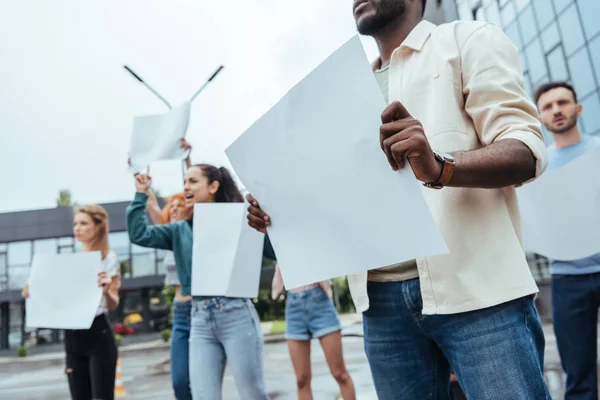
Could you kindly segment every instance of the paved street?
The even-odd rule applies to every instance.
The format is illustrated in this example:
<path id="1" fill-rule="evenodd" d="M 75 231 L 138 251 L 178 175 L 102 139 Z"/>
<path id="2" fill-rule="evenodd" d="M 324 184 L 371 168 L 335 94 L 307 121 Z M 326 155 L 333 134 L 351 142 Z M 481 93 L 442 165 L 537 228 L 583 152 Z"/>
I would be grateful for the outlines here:
<path id="1" fill-rule="evenodd" d="M 140 352 L 124 353 L 121 359 L 124 380 L 129 399 L 163 400 L 172 398 L 168 371 L 153 370 L 149 367 L 167 358 L 167 351 L 165 346 Z M 68 393 L 62 365 L 36 367 L 32 365 L 21 371 L 10 371 L 0 372 L 0 398 L 17 400 L 34 399 L 68 399 Z M 266 380 L 272 399 L 295 399 L 295 380 L 285 342 L 265 344 Z M 365 355 L 363 350 L 362 337 L 344 337 L 345 358 L 357 388 L 360 400 L 376 399 Z M 315 393 L 315 400 L 335 400 L 337 393 L 337 386 L 329 373 L 321 350 L 317 342 L 313 342 L 313 389 Z M 547 345 L 546 350 L 546 377 L 554 399 L 560 399 L 562 395 L 562 375 L 559 365 L 554 336 L 550 327 L 546 326 Z M 227 373 L 224 385 L 224 399 L 239 399 L 231 374 Z M 345 329 L 345 334 L 360 334 L 360 326 L 353 326 Z"/>
<path id="2" fill-rule="evenodd" d="M 164 349 L 123 355 L 121 361 L 125 386 L 129 399 L 163 400 L 172 398 L 169 374 L 151 370 L 149 366 L 166 359 L 168 352 Z M 34 370 L 25 370 L 21 372 L 0 373 L 0 398 L 18 400 L 32 399 L 63 400 L 68 398 L 68 392 L 62 366 L 57 365 Z M 265 345 L 266 376 L 268 389 L 273 399 L 295 399 L 295 379 L 285 343 L 273 343 Z M 362 348 L 362 339 L 349 337 L 344 340 L 347 361 L 358 390 L 367 395 L 373 391 L 367 363 Z M 315 400 L 332 400 L 336 398 L 337 386 L 329 373 L 319 345 L 314 341 L 313 351 L 314 369 L 313 387 L 315 392 Z M 231 374 L 227 373 L 224 384 L 224 399 L 239 399 Z M 364 399 L 377 398 L 373 396 Z"/>

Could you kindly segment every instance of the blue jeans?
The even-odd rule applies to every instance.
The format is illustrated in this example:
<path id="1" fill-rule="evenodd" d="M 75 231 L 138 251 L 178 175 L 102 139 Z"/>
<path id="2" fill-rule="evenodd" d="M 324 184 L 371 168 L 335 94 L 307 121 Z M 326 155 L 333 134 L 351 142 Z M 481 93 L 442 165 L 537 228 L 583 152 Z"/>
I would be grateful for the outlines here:
<path id="1" fill-rule="evenodd" d="M 570 400 L 598 399 L 597 372 L 597 332 L 598 310 L 600 303 L 600 273 L 581 275 L 553 275 L 552 280 L 552 295 L 553 323 L 562 367 L 567 376 L 565 395 L 565 399 Z"/>
<path id="2" fill-rule="evenodd" d="M 331 300 L 319 285 L 310 289 L 299 292 L 288 292 L 287 295 L 285 312 L 286 326 L 286 340 L 308 341 L 313 338 L 317 339 L 330 334 L 341 330 L 341 325 L 335 308 Z"/>
<path id="3" fill-rule="evenodd" d="M 170 353 L 171 357 L 171 373 L 173 389 L 177 400 L 192 400 L 190 385 L 189 372 L 189 343 L 191 320 L 192 301 L 185 302 L 174 302 L 173 307 L 173 318 Z"/>
<path id="4" fill-rule="evenodd" d="M 482 310 L 449 315 L 422 315 L 422 302 L 418 278 L 402 282 L 379 283 L 367 282 L 370 306 L 363 317 L 365 348 L 379 400 L 449 399 L 449 380 L 451 369 L 456 375 L 468 399 L 482 400 L 527 400 L 550 399 L 543 375 L 544 337 L 540 319 L 531 297 L 526 297 Z"/>
<path id="5" fill-rule="evenodd" d="M 264 379 L 263 350 L 263 335 L 255 308 L 251 301 L 247 299 L 225 298 L 214 298 L 207 300 L 194 300 L 192 308 L 192 322 L 190 338 L 190 374 L 192 390 L 194 400 L 220 400 L 222 396 L 222 386 L 225 366 L 228 362 L 239 393 L 244 400 L 268 400 Z"/>

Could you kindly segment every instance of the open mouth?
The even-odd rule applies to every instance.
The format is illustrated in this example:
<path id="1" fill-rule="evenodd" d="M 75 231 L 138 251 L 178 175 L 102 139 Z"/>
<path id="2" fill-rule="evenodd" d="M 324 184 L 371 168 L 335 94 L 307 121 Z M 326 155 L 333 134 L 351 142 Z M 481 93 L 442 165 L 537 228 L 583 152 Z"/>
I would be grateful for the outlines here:
<path id="1" fill-rule="evenodd" d="M 187 192 L 185 194 L 184 192 L 184 197 L 186 201 L 191 200 L 193 200 L 194 196 L 193 193 Z"/>

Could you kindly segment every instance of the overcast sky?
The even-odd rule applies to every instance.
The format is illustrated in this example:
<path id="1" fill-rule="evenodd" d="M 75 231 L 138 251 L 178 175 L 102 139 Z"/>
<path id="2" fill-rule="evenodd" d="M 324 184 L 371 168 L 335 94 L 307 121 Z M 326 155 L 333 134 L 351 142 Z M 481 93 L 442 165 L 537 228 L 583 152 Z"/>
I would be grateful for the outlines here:
<path id="1" fill-rule="evenodd" d="M 305 0 L 301 1 L 263 0 L 230 0 L 226 1 L 176 0 L 81 1 L 77 0 L 8 0 L 0 2 L 0 85 L 2 95 L 0 99 L 0 212 L 54 207 L 59 189 L 69 188 L 78 204 L 129 200 L 134 193 L 133 180 L 127 170 L 126 159 L 134 116 L 166 112 L 166 106 L 123 70 L 122 65 L 127 64 L 174 105 L 187 100 L 221 63 L 226 67 L 215 81 L 193 102 L 188 137 L 194 147 L 192 158 L 194 162 L 206 162 L 229 166 L 224 149 L 322 60 L 355 33 L 351 0 Z M 164 196 L 182 188 L 179 162 L 162 162 L 151 167 L 155 186 Z M 362 38 L 369 60 L 377 56 L 376 48 L 371 38 Z"/>

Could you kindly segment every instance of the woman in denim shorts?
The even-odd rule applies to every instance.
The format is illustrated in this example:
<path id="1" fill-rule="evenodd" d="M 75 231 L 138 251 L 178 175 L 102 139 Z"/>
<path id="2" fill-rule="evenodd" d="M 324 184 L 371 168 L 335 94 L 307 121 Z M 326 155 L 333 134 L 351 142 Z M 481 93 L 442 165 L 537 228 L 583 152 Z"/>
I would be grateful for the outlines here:
<path id="1" fill-rule="evenodd" d="M 287 294 L 285 315 L 286 323 L 286 335 L 289 351 L 296 376 L 297 383 L 298 399 L 312 399 L 311 380 L 310 345 L 312 339 L 319 339 L 322 348 L 332 375 L 339 385 L 343 400 L 355 400 L 355 391 L 353 382 L 346 368 L 343 358 L 340 321 L 331 299 L 331 281 L 313 284 L 290 290 Z M 277 264 L 272 284 L 272 299 L 277 300 L 284 290 L 283 280 Z"/>

